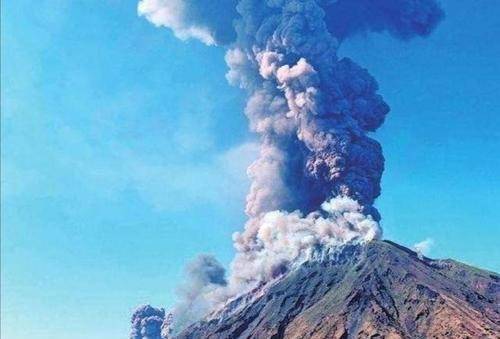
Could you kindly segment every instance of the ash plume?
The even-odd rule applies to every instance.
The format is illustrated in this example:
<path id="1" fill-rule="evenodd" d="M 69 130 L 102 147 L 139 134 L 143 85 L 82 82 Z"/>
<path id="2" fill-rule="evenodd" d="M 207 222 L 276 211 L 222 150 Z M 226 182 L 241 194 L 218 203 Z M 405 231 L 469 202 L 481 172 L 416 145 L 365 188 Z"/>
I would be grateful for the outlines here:
<path id="1" fill-rule="evenodd" d="M 207 293 L 201 292 L 196 297 L 216 304 L 286 272 L 317 249 L 328 249 L 352 241 L 363 242 L 379 238 L 382 232 L 379 226 L 380 216 L 373 203 L 381 191 L 380 182 L 385 164 L 380 144 L 370 136 L 384 123 L 389 107 L 378 93 L 378 83 L 367 71 L 349 58 L 339 58 L 336 53 L 342 41 L 357 33 L 386 32 L 399 39 L 406 40 L 429 35 L 444 16 L 436 0 L 229 0 L 208 2 L 200 0 L 140 0 L 139 13 L 155 24 L 168 27 L 180 38 L 196 38 L 208 44 L 222 45 L 227 48 L 226 61 L 230 69 L 226 75 L 229 82 L 246 90 L 249 95 L 245 110 L 252 130 L 260 136 L 260 156 L 247 170 L 252 182 L 247 199 L 246 212 L 249 218 L 244 230 L 234 235 L 236 254 L 227 283 Z"/>

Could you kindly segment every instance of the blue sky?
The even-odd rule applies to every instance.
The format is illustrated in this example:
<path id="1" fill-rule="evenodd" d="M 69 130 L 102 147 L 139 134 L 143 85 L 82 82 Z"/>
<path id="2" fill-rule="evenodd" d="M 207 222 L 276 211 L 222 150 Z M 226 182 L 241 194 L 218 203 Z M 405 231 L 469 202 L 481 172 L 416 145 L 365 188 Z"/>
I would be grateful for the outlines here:
<path id="1" fill-rule="evenodd" d="M 1 270 L 2 305 L 1 334 L 4 339 L 126 338 L 130 313 L 136 305 L 147 302 L 167 306 L 173 302 L 184 264 L 199 252 L 211 252 L 227 265 L 232 256 L 231 234 L 242 227 L 244 200 L 249 183 L 244 170 L 256 155 L 255 137 L 249 133 L 243 113 L 244 94 L 226 83 L 223 50 L 192 41 L 180 42 L 169 31 L 158 29 L 136 15 L 136 1 L 80 1 L 46 0 L 36 2 L 21 0 L 2 3 L 2 103 L 2 159 Z M 385 237 L 409 246 L 427 238 L 434 239 L 430 257 L 448 257 L 500 272 L 500 253 L 498 248 L 500 209 L 500 118 L 499 109 L 500 45 L 496 43 L 500 34 L 499 1 L 441 1 L 448 16 L 432 37 L 403 43 L 381 34 L 361 36 L 345 43 L 339 52 L 365 66 L 378 79 L 382 93 L 393 110 L 376 137 L 383 144 L 386 161 L 382 195 L 377 204 L 382 214 Z"/>

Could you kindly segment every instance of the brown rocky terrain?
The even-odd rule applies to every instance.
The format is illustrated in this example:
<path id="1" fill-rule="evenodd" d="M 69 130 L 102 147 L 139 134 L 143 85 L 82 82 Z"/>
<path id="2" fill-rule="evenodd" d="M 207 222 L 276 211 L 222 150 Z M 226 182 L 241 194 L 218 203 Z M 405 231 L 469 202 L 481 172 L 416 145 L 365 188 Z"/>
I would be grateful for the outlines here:
<path id="1" fill-rule="evenodd" d="M 415 252 L 388 241 L 376 241 L 363 246 L 347 246 L 342 251 L 308 262 L 274 282 L 251 292 L 231 302 L 202 321 L 195 323 L 176 336 L 178 338 L 319 338 L 500 338 L 500 278 L 498 274 L 474 268 L 452 260 L 433 260 L 419 256 Z"/>

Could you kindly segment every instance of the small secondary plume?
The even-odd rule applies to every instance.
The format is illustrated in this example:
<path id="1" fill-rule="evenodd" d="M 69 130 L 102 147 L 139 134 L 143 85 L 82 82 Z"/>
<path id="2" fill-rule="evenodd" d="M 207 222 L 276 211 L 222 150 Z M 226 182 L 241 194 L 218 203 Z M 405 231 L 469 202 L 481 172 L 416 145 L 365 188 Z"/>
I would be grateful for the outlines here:
<path id="1" fill-rule="evenodd" d="M 165 319 L 165 310 L 152 307 L 153 306 L 145 305 L 137 308 L 133 314 L 131 320 L 132 328 L 130 336 L 131 339 L 161 339 L 161 328 L 163 323 Z"/>
<path id="2" fill-rule="evenodd" d="M 340 43 L 354 34 L 370 32 L 386 32 L 402 40 L 428 36 L 444 16 L 436 0 L 224 0 L 220 1 L 188 0 L 140 0 L 138 12 L 156 25 L 168 27 L 181 39 L 196 38 L 207 44 L 227 47 L 226 60 L 229 70 L 226 76 L 231 84 L 239 86 L 248 92 L 248 101 L 245 110 L 252 130 L 260 135 L 260 157 L 247 169 L 252 182 L 247 199 L 246 212 L 249 218 L 244 230 L 234 236 L 236 254 L 227 283 L 206 293 L 203 286 L 195 298 L 209 304 L 224 300 L 284 273 L 317 250 L 327 250 L 347 242 L 372 240 L 381 237 L 380 216 L 373 203 L 381 191 L 380 184 L 384 163 L 381 145 L 370 136 L 383 124 L 389 107 L 378 93 L 378 84 L 367 71 L 348 58 L 338 58 L 337 53 Z"/>
<path id="3" fill-rule="evenodd" d="M 215 299 L 213 295 L 221 288 L 227 285 L 224 268 L 214 256 L 202 254 L 200 255 L 186 267 L 186 283 L 179 286 L 179 301 L 174 307 L 171 312 L 171 317 L 176 320 L 167 326 L 169 331 L 174 332 L 179 328 L 190 323 L 193 319 L 197 319 L 202 316 L 213 307 Z"/>

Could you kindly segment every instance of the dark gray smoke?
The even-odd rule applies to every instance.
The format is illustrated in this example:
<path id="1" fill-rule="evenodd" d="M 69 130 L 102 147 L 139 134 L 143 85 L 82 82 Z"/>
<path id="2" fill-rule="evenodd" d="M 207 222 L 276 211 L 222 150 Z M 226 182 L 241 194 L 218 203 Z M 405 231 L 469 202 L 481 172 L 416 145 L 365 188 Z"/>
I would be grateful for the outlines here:
<path id="1" fill-rule="evenodd" d="M 308 258 L 317 247 L 327 249 L 351 241 L 368 241 L 381 236 L 379 213 L 373 205 L 381 190 L 380 182 L 385 163 L 381 147 L 370 135 L 380 127 L 390 109 L 378 92 L 377 82 L 366 70 L 348 58 L 337 58 L 339 43 L 353 34 L 369 32 L 386 32 L 402 40 L 429 35 L 444 15 L 436 0 L 242 0 L 238 1 L 170 0 L 140 0 L 139 13 L 157 25 L 169 27 L 181 38 L 195 37 L 207 43 L 227 46 L 228 81 L 247 90 L 249 97 L 245 110 L 251 129 L 261 136 L 260 158 L 247 169 L 252 182 L 246 208 L 249 218 L 244 231 L 234 236 L 236 254 L 228 284 L 196 295 L 196 299 L 224 300 L 290 269 L 298 262 Z"/>
<path id="2" fill-rule="evenodd" d="M 321 212 L 323 203 L 332 199 L 350 198 L 355 202 L 349 213 L 363 213 L 369 220 L 380 221 L 380 215 L 372 205 L 380 193 L 380 180 L 385 165 L 381 147 L 369 134 L 380 127 L 390 109 L 378 93 L 378 84 L 367 71 L 348 58 L 339 59 L 336 55 L 340 40 L 358 32 L 373 31 L 388 31 L 394 36 L 406 39 L 429 34 L 442 16 L 442 11 L 434 0 L 385 1 L 353 0 L 326 1 L 302 0 L 277 0 L 273 1 L 241 0 L 236 7 L 240 16 L 236 22 L 237 40 L 230 48 L 226 57 L 230 70 L 228 74 L 229 81 L 248 90 L 250 96 L 245 110 L 252 129 L 261 135 L 261 156 L 248 170 L 253 184 L 247 199 L 247 213 L 250 218 L 243 233 L 235 235 L 235 245 L 238 251 L 233 276 L 250 279 L 244 268 L 253 266 L 258 258 L 269 250 L 260 235 L 265 214 L 277 210 L 288 212 L 298 210 L 305 214 Z M 366 233 L 359 234 L 359 238 L 368 240 L 366 235 L 380 236 L 381 232 L 373 229 Z M 269 265 L 275 265 L 274 260 L 265 260 L 262 271 L 271 272 Z M 338 237 L 339 241 L 352 240 L 352 237 Z M 310 245 L 318 245 L 317 239 Z M 287 262 L 295 262 L 292 256 Z"/>
<path id="3" fill-rule="evenodd" d="M 164 309 L 155 308 L 149 305 L 145 305 L 137 308 L 133 314 L 131 320 L 132 328 L 130 336 L 130 339 L 161 339 L 161 328 L 163 323 L 165 319 L 165 313 Z"/>
<path id="4" fill-rule="evenodd" d="M 356 33 L 371 32 L 381 32 L 386 31 L 397 38 L 407 40 L 417 36 L 426 36 L 430 34 L 442 19 L 444 17 L 444 13 L 435 0 L 332 0 L 325 7 L 327 25 L 333 35 L 342 40 Z"/>

